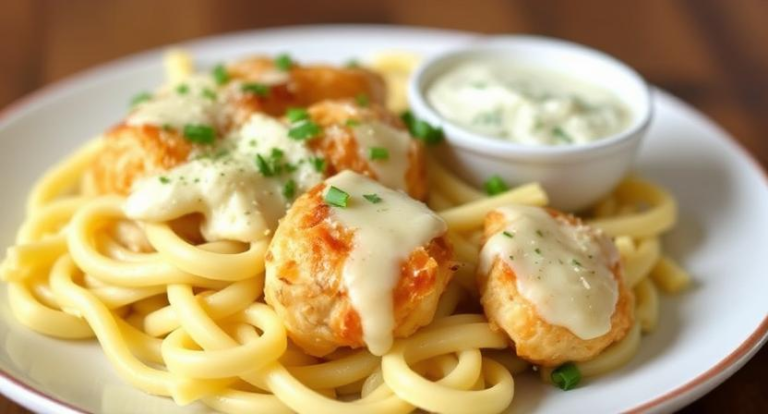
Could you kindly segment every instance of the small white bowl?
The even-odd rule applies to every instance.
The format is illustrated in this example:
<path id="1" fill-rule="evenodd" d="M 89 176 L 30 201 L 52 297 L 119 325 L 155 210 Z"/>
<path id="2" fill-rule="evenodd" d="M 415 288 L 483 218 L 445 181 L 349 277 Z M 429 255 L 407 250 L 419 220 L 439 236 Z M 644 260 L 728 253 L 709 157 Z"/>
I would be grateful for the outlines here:
<path id="1" fill-rule="evenodd" d="M 535 181 L 541 183 L 550 196 L 551 206 L 568 211 L 577 211 L 587 207 L 608 193 L 625 176 L 632 165 L 641 141 L 647 130 L 652 116 L 650 89 L 641 76 L 627 65 L 604 53 L 573 43 L 549 38 L 532 36 L 500 36 L 488 38 L 467 48 L 446 52 L 432 58 L 420 66 L 410 81 L 408 93 L 410 105 L 415 116 L 443 128 L 449 145 L 443 145 L 439 150 L 442 161 L 478 187 L 492 175 L 497 174 L 512 185 Z M 426 91 L 439 76 L 457 65 L 474 60 L 507 60 L 528 67 L 539 67 L 550 72 L 559 73 L 612 92 L 630 112 L 629 125 L 619 133 L 587 144 L 551 146 L 534 146 L 524 145 L 472 132 L 443 118 L 427 101 Z"/>

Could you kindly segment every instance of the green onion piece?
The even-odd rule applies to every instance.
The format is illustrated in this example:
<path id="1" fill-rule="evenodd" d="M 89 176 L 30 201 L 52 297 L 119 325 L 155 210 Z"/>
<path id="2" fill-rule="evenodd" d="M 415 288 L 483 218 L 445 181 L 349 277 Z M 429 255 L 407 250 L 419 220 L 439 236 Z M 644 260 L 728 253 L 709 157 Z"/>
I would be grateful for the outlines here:
<path id="1" fill-rule="evenodd" d="M 295 123 L 301 121 L 309 119 L 309 114 L 307 110 L 303 108 L 289 108 L 286 112 L 285 116 L 291 123 Z"/>
<path id="2" fill-rule="evenodd" d="M 552 132 L 555 137 L 562 141 L 566 143 L 572 143 L 574 142 L 573 138 L 560 127 L 555 127 Z"/>
<path id="3" fill-rule="evenodd" d="M 566 363 L 553 370 L 551 374 L 551 381 L 559 388 L 566 391 L 575 388 L 581 380 L 581 374 L 576 365 L 572 363 Z"/>
<path id="4" fill-rule="evenodd" d="M 370 148 L 369 149 L 369 159 L 372 160 L 387 160 L 389 157 L 389 152 L 387 148 L 379 147 L 372 147 Z"/>
<path id="5" fill-rule="evenodd" d="M 193 143 L 200 144 L 213 144 L 215 139 L 215 131 L 211 126 L 199 124 L 186 124 L 183 129 L 183 136 L 189 141 Z"/>
<path id="6" fill-rule="evenodd" d="M 217 97 L 216 93 L 210 89 L 206 88 L 202 91 L 203 98 L 204 97 L 211 100 L 215 100 Z"/>
<path id="7" fill-rule="evenodd" d="M 351 127 L 359 126 L 360 125 L 360 121 L 359 120 L 350 118 L 346 120 L 345 125 Z"/>
<path id="8" fill-rule="evenodd" d="M 412 136 L 423 141 L 428 145 L 434 145 L 438 144 L 444 140 L 444 133 L 442 128 L 433 126 L 427 122 L 416 118 L 410 111 L 406 111 L 401 116 L 401 118 L 407 127 Z"/>
<path id="9" fill-rule="evenodd" d="M 162 184 L 166 184 L 170 183 L 170 179 L 169 178 L 164 176 L 160 176 L 159 179 L 159 180 Z"/>
<path id="10" fill-rule="evenodd" d="M 343 208 L 347 207 L 349 197 L 349 194 L 337 188 L 338 187 L 331 186 L 326 193 L 324 199 L 325 203 L 329 205 Z"/>
<path id="11" fill-rule="evenodd" d="M 283 158 L 284 154 L 284 152 L 278 148 L 273 148 L 271 151 L 270 157 L 274 160 L 279 160 Z"/>
<path id="12" fill-rule="evenodd" d="M 360 107 L 365 107 L 369 106 L 370 102 L 368 95 L 364 93 L 359 93 L 361 94 L 357 94 L 355 98 L 357 105 L 362 106 Z"/>
<path id="13" fill-rule="evenodd" d="M 277 56 L 274 62 L 275 66 L 278 70 L 286 72 L 290 70 L 294 63 L 289 55 L 284 53 Z"/>
<path id="14" fill-rule="evenodd" d="M 347 68 L 358 68 L 361 66 L 358 60 L 353 58 L 351 58 L 346 62 L 344 66 Z"/>
<path id="15" fill-rule="evenodd" d="M 373 193 L 374 194 L 364 194 L 363 197 L 367 200 L 373 204 L 377 204 L 381 202 L 382 200 L 377 194 Z"/>
<path id="16" fill-rule="evenodd" d="M 502 234 L 507 237 L 510 238 L 514 238 L 514 234 L 513 234 L 508 231 L 503 231 Z"/>
<path id="17" fill-rule="evenodd" d="M 181 95 L 184 95 L 188 93 L 189 91 L 189 86 L 186 84 L 181 84 L 176 87 L 176 92 Z"/>
<path id="18" fill-rule="evenodd" d="M 147 92 L 141 92 L 136 95 L 131 99 L 130 104 L 131 107 L 134 107 L 138 105 L 151 99 L 152 99 L 153 95 L 151 93 Z"/>
<path id="19" fill-rule="evenodd" d="M 289 179 L 284 185 L 283 190 L 283 195 L 286 199 L 290 200 L 294 198 L 296 190 L 296 183 L 293 179 Z"/>
<path id="20" fill-rule="evenodd" d="M 261 174 L 265 177 L 271 177 L 275 175 L 272 165 L 261 155 L 257 153 L 255 161 L 258 169 Z"/>
<path id="21" fill-rule="evenodd" d="M 270 93 L 270 87 L 264 84 L 256 83 L 249 83 L 241 85 L 241 91 L 248 93 L 252 93 L 256 95 L 262 97 L 267 97 Z"/>
<path id="22" fill-rule="evenodd" d="M 306 120 L 294 124 L 289 131 L 288 134 L 289 137 L 295 140 L 305 140 L 313 138 L 319 135 L 321 131 L 321 129 L 318 125 L 311 121 Z"/>
<path id="23" fill-rule="evenodd" d="M 223 64 L 218 64 L 213 68 L 212 74 L 217 85 L 221 86 L 227 83 L 230 79 L 229 75 L 226 69 Z"/>
<path id="24" fill-rule="evenodd" d="M 501 177 L 497 175 L 492 175 L 484 184 L 484 188 L 487 194 L 493 196 L 506 192 L 509 188 L 505 181 Z"/>
<path id="25" fill-rule="evenodd" d="M 324 158 L 320 157 L 315 157 L 310 159 L 313 167 L 314 168 L 316 172 L 323 173 L 325 170 L 326 165 L 326 161 Z"/>

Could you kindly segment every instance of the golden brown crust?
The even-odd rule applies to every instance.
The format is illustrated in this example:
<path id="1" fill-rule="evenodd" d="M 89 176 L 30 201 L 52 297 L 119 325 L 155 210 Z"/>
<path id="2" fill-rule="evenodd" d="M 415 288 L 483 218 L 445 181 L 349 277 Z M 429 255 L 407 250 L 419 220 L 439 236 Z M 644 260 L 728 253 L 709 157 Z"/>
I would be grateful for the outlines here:
<path id="1" fill-rule="evenodd" d="M 405 131 L 405 127 L 400 119 L 379 105 L 370 103 L 367 107 L 360 107 L 351 100 L 323 101 L 310 107 L 309 112 L 312 120 L 324 129 L 324 134 L 310 142 L 311 148 L 322 153 L 327 161 L 327 175 L 331 176 L 342 170 L 352 170 L 378 180 L 379 178 L 370 165 L 368 160 L 360 156 L 359 147 L 352 128 L 345 123 L 351 119 L 361 122 L 379 121 L 401 130 Z M 405 174 L 406 190 L 410 196 L 419 200 L 425 200 L 428 194 L 428 185 L 425 150 L 422 143 L 417 140 L 411 140 L 408 155 L 408 168 Z"/>
<path id="2" fill-rule="evenodd" d="M 549 324 L 538 315 L 534 305 L 522 296 L 517 289 L 517 277 L 513 269 L 497 257 L 488 274 L 478 274 L 478 281 L 483 309 L 493 328 L 503 330 L 510 337 L 518 356 L 535 364 L 546 366 L 557 366 L 570 361 L 583 361 L 592 359 L 608 346 L 624 337 L 632 326 L 634 319 L 634 294 L 623 284 L 621 264 L 617 261 L 609 264 L 619 285 L 619 295 L 615 310 L 611 318 L 611 330 L 603 336 L 587 340 L 581 339 L 566 328 Z M 504 215 L 498 212 L 492 212 L 485 219 L 485 236 L 489 237 L 502 229 L 506 225 Z M 568 225 L 582 225 L 577 218 L 551 209 L 550 214 Z"/>
<path id="3" fill-rule="evenodd" d="M 188 142 L 175 131 L 167 131 L 157 127 L 148 125 L 142 126 L 132 126 L 121 124 L 107 132 L 104 138 L 104 145 L 103 149 L 92 165 L 85 173 L 83 179 L 83 192 L 87 194 L 128 194 L 134 181 L 144 177 L 163 172 L 176 166 L 186 161 L 192 148 Z"/>
<path id="4" fill-rule="evenodd" d="M 362 329 L 359 316 L 352 306 L 342 279 L 344 263 L 352 247 L 354 233 L 327 220 L 330 208 L 322 201 L 323 183 L 297 199 L 278 229 L 270 245 L 266 259 L 265 300 L 274 308 L 285 324 L 291 339 L 308 353 L 315 356 L 324 356 L 340 347 L 360 348 L 364 346 Z M 402 266 L 401 277 L 393 293 L 395 324 L 394 336 L 406 337 L 431 321 L 440 296 L 451 277 L 452 248 L 443 237 L 438 237 L 425 246 L 414 251 Z"/>

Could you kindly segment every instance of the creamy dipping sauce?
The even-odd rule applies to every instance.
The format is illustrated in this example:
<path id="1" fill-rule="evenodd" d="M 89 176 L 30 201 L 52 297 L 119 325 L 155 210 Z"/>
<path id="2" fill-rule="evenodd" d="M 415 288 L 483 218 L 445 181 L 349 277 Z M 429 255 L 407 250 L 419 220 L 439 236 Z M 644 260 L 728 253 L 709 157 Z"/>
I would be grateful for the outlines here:
<path id="1" fill-rule="evenodd" d="M 466 63 L 458 66 L 439 77 L 427 90 L 427 100 L 443 117 L 471 131 L 524 145 L 572 145 L 585 144 L 605 138 L 622 131 L 629 125 L 629 112 L 625 105 L 608 91 L 570 78 L 566 75 L 520 66 L 501 61 L 488 61 Z"/>
<path id="2" fill-rule="evenodd" d="M 611 320 L 618 298 L 618 284 L 608 264 L 618 262 L 618 254 L 608 238 L 601 234 L 595 235 L 595 230 L 583 225 L 575 226 L 554 218 L 543 208 L 524 206 L 509 206 L 496 210 L 504 213 L 506 224 L 505 228 L 488 239 L 481 252 L 480 271 L 487 274 L 497 258 L 509 266 L 516 273 L 516 286 L 521 295 L 534 306 L 539 316 L 548 323 L 566 328 L 579 337 L 586 340 L 598 337 L 609 332 L 611 328 Z"/>
<path id="3" fill-rule="evenodd" d="M 395 324 L 394 315 L 393 292 L 401 277 L 401 267 L 414 251 L 447 231 L 447 226 L 443 220 L 422 203 L 412 199 L 402 192 L 392 190 L 362 175 L 349 171 L 344 171 L 326 181 L 326 194 L 331 185 L 351 195 L 346 208 L 332 207 L 329 219 L 354 232 L 352 249 L 344 264 L 343 279 L 351 302 L 360 317 L 364 340 L 369 350 L 375 355 L 383 355 L 392 347 Z M 381 201 L 373 203 L 362 196 L 376 194 Z"/>
<path id="4" fill-rule="evenodd" d="M 246 242 L 257 241 L 269 235 L 276 227 L 279 219 L 283 217 L 294 198 L 323 180 L 323 173 L 317 170 L 311 161 L 316 156 L 306 147 L 305 142 L 288 138 L 288 127 L 276 119 L 260 114 L 253 114 L 241 128 L 222 140 L 218 140 L 215 145 L 196 148 L 189 161 L 159 176 L 148 177 L 135 183 L 124 207 L 127 216 L 132 219 L 150 221 L 166 221 L 193 213 L 200 213 L 205 217 L 201 230 L 206 240 L 236 240 Z M 281 165 L 281 172 L 267 176 L 260 170 L 256 161 L 258 155 L 272 166 Z"/>

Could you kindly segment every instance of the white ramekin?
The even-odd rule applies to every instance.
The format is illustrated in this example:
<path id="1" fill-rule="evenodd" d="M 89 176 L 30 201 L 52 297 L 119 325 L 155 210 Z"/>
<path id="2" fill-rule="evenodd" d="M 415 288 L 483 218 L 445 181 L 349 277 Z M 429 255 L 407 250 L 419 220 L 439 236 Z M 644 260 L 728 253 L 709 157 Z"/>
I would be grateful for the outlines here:
<path id="1" fill-rule="evenodd" d="M 497 174 L 511 184 L 540 182 L 549 194 L 552 206 L 568 211 L 575 211 L 585 208 L 605 195 L 618 183 L 631 167 L 642 139 L 648 128 L 652 115 L 650 88 L 637 72 L 618 60 L 601 52 L 574 43 L 542 37 L 514 35 L 487 38 L 468 47 L 439 54 L 422 64 L 410 81 L 408 93 L 411 109 L 417 117 L 443 128 L 449 145 L 442 145 L 438 150 L 441 161 L 470 182 L 479 186 L 490 176 Z M 443 118 L 428 102 L 425 93 L 437 77 L 458 64 L 479 59 L 508 60 L 530 67 L 539 67 L 550 72 L 562 73 L 572 78 L 609 90 L 619 98 L 629 110 L 631 119 L 628 126 L 618 134 L 584 145 L 552 146 L 528 146 L 482 135 L 463 128 Z"/>

